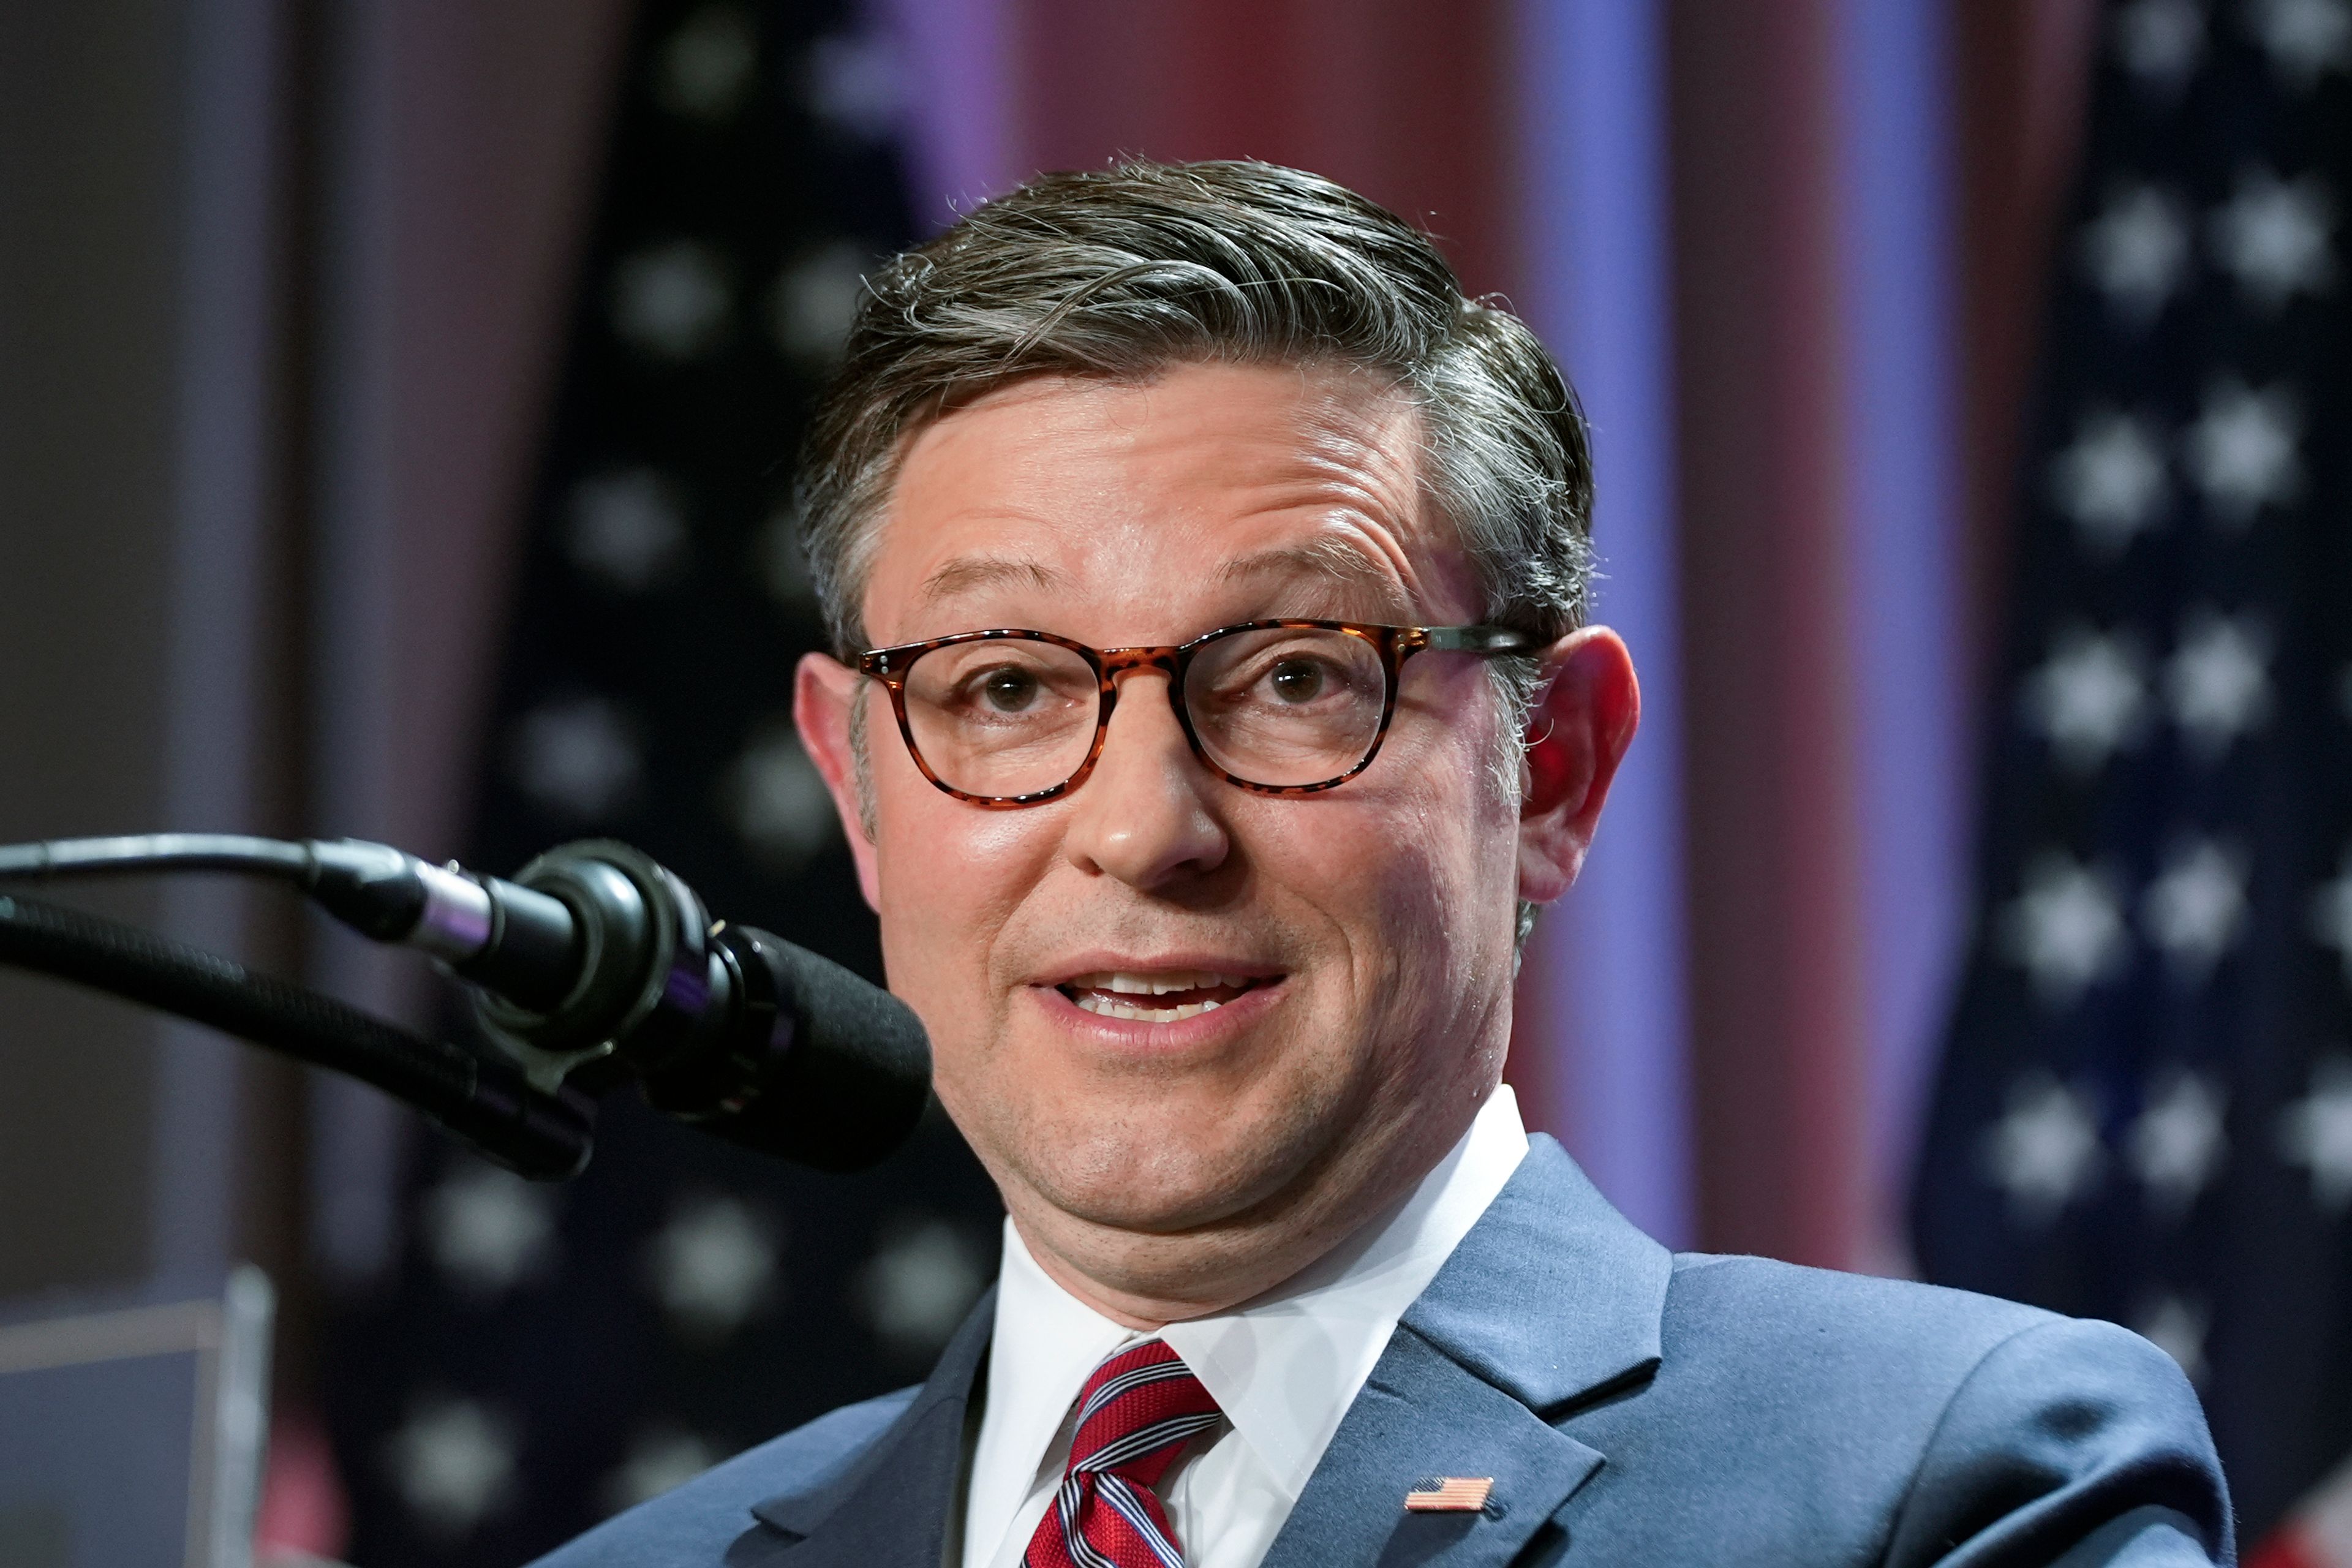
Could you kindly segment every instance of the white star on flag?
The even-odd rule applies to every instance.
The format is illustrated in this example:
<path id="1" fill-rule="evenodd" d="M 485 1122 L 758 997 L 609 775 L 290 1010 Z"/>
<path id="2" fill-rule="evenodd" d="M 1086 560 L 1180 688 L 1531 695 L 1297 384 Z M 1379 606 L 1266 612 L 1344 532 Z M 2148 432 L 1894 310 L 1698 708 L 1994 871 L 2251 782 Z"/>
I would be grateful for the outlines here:
<path id="1" fill-rule="evenodd" d="M 732 1333 L 759 1310 L 772 1303 L 777 1290 L 777 1245 L 774 1226 L 742 1201 L 732 1196 L 706 1194 L 679 1203 L 667 1225 L 648 1243 L 645 1271 L 656 1296 L 678 1329 L 696 1338 L 713 1341 Z"/>
<path id="2" fill-rule="evenodd" d="M 2188 468 L 2218 521 L 2231 528 L 2244 528 L 2265 505 L 2291 501 L 2302 491 L 2302 469 L 2298 448 L 2304 422 L 2300 401 L 2290 388 L 2277 385 L 2256 392 L 2235 379 L 2225 379 L 2209 389 L 2199 418 L 2183 436 Z"/>
<path id="3" fill-rule="evenodd" d="M 846 242 L 836 242 L 804 254 L 779 276 L 770 299 L 769 321 L 781 351 L 812 367 L 824 367 L 839 356 L 864 291 L 868 260 L 862 249 Z"/>
<path id="4" fill-rule="evenodd" d="M 933 1356 L 946 1342 L 987 1283 L 975 1248 L 951 1222 L 938 1218 L 900 1218 L 885 1226 L 881 1243 L 856 1279 L 856 1292 L 877 1339 L 902 1361 L 919 1362 Z"/>
<path id="5" fill-rule="evenodd" d="M 2004 1115 L 1986 1133 L 1981 1154 L 1986 1173 L 2008 1194 L 2013 1216 L 2029 1226 L 2045 1225 L 2095 1181 L 2105 1161 L 2095 1123 L 2084 1098 L 2042 1069 L 2034 1069 L 2011 1086 Z"/>
<path id="6" fill-rule="evenodd" d="M 2228 616 L 2205 608 L 2185 616 L 2178 646 L 2164 672 L 2164 689 L 2170 713 L 2193 752 L 2208 763 L 2220 759 L 2239 737 L 2260 728 L 2270 716 L 2271 694 L 2267 666 L 2270 637 L 2260 621 L 2252 616 Z"/>
<path id="7" fill-rule="evenodd" d="M 2137 0 L 2116 13 L 2115 43 L 2125 68 L 2145 89 L 2169 98 L 2194 74 L 2205 48 L 2205 25 L 2200 7 L 2191 0 Z"/>
<path id="8" fill-rule="evenodd" d="M 2118 554 L 2142 531 L 2154 526 L 2168 489 L 2163 446 L 2143 420 L 2110 410 L 2097 410 L 2080 419 L 2074 442 L 2053 458 L 2050 476 L 2053 501 L 2074 522 L 2086 542 L 2105 554 Z"/>
<path id="9" fill-rule="evenodd" d="M 676 578 L 686 557 L 687 528 L 675 488 L 654 468 L 635 468 L 585 479 L 573 489 L 569 506 L 569 527 L 564 542 L 568 558 L 577 567 L 624 591 L 638 593 Z"/>
<path id="10" fill-rule="evenodd" d="M 2204 980 L 2241 932 L 2247 912 L 2245 884 L 2248 869 L 2244 853 L 2205 839 L 2176 847 L 2161 874 L 2150 884 L 2142 902 L 2142 921 L 2150 940 L 2163 953 L 2175 977 L 2193 983 Z"/>
<path id="11" fill-rule="evenodd" d="M 2176 1070 L 2149 1100 L 2127 1134 L 2126 1146 L 2129 1164 L 2147 1190 L 2153 1209 L 2169 1219 L 2185 1212 L 2221 1167 L 2226 1149 L 2224 1129 L 2225 1098 L 2206 1077 L 2193 1071 Z"/>
<path id="12" fill-rule="evenodd" d="M 714 123 L 730 119 L 740 110 L 756 83 L 759 37 L 756 23 L 745 7 L 726 3 L 704 6 L 676 29 L 656 54 L 652 83 L 655 100 L 671 114 Z"/>
<path id="13" fill-rule="evenodd" d="M 2110 878 L 2059 851 L 2044 851 L 2025 871 L 2021 894 L 2003 911 L 2001 934 L 2008 956 L 2026 969 L 2042 1003 L 2062 1007 L 2072 1005 L 2088 988 L 2121 966 L 2130 946 Z"/>
<path id="14" fill-rule="evenodd" d="M 508 1502 L 514 1489 L 516 1441 L 510 1419 L 479 1403 L 459 1397 L 419 1401 L 405 1422 L 387 1441 L 383 1458 L 403 1501 L 428 1531 L 451 1540 L 463 1537 Z"/>
<path id="15" fill-rule="evenodd" d="M 2315 1065 L 2308 1096 L 2282 1110 L 2279 1126 L 2280 1153 L 2289 1162 L 2309 1169 L 2315 1202 L 2333 1215 L 2352 1202 L 2352 1056 L 2339 1049 L 2324 1056 Z"/>
<path id="16" fill-rule="evenodd" d="M 2179 198 L 2147 184 L 2112 188 L 2100 213 L 2085 225 L 2081 241 L 2084 268 L 2113 308 L 2136 326 L 2144 326 L 2157 315 L 2179 288 L 2189 258 L 2189 222 Z"/>
<path id="17" fill-rule="evenodd" d="M 770 866 L 784 872 L 797 870 L 813 856 L 836 840 L 840 829 L 831 795 L 787 719 L 765 724 L 729 770 L 720 786 L 721 808 L 740 837 Z"/>
<path id="18" fill-rule="evenodd" d="M 508 761 L 519 788 L 541 805 L 576 819 L 589 821 L 608 817 L 637 793 L 642 769 L 635 727 L 612 703 L 594 696 L 551 700 L 519 717 L 508 744 Z"/>
<path id="19" fill-rule="evenodd" d="M 688 240 L 678 240 L 646 248 L 622 259 L 616 266 L 612 289 L 613 326 L 619 336 L 645 353 L 675 362 L 695 358 L 715 348 L 725 334 L 731 311 L 731 289 L 721 260 L 709 247 Z"/>
<path id="20" fill-rule="evenodd" d="M 2256 168 L 2240 174 L 2231 199 L 2215 209 L 2209 221 L 2210 240 L 2217 263 L 2233 277 L 2243 292 L 2263 308 L 2275 311 L 2297 292 L 2321 293 L 2332 284 L 2336 269 L 2329 238 L 2334 209 L 2326 186 L 2314 174 L 2283 182 L 2270 170 Z"/>
<path id="21" fill-rule="evenodd" d="M 2205 1343 L 2211 1321 L 2209 1308 L 2177 1294 L 2167 1294 L 2149 1306 L 2136 1321 L 2134 1330 L 2170 1356 L 2192 1384 L 2201 1384 L 2207 1368 Z"/>
<path id="22" fill-rule="evenodd" d="M 2062 629 L 2053 639 L 2049 658 L 2022 682 L 2021 705 L 2027 721 L 2048 741 L 2061 767 L 2079 776 L 2097 772 L 2116 751 L 2140 735 L 2147 705 L 2141 655 L 2127 635 L 2104 636 L 2079 623 Z"/>
<path id="23" fill-rule="evenodd" d="M 554 1194 L 550 1188 L 494 1166 L 468 1163 L 456 1167 L 424 1199 L 420 1211 L 422 1235 L 431 1258 L 462 1293 L 493 1298 L 545 1271 L 552 1260 L 555 1236 Z"/>
<path id="24" fill-rule="evenodd" d="M 713 1443 L 675 1426 L 660 1426 L 640 1433 L 633 1441 L 620 1466 L 605 1479 L 601 1498 L 608 1512 L 616 1513 L 661 1495 L 692 1479 L 728 1456 Z"/>
<path id="25" fill-rule="evenodd" d="M 843 34 L 821 38 L 811 45 L 803 67 L 803 88 L 809 109 L 818 117 L 852 135 L 877 142 L 896 129 L 907 108 L 911 83 L 900 56 L 886 37 Z"/>
<path id="26" fill-rule="evenodd" d="M 2299 89 L 2308 90 L 2326 71 L 2345 69 L 2352 55 L 2352 6 L 2344 0 L 2253 0 L 2254 31 L 2276 69 Z"/>
<path id="27" fill-rule="evenodd" d="M 2347 847 L 2339 865 L 2338 877 L 2318 888 L 2313 895 L 2310 914 L 2312 933 L 2322 944 L 2334 948 L 2341 957 L 2347 986 L 2352 986 L 2352 847 Z"/>

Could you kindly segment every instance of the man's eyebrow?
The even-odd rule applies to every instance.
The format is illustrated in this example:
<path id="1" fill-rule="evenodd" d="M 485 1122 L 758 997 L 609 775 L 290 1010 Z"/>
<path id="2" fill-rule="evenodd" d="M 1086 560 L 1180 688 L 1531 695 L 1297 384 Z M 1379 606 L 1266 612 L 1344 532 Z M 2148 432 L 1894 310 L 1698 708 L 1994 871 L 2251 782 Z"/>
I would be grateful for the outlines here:
<path id="1" fill-rule="evenodd" d="M 991 556 L 964 556 L 951 559 L 932 571 L 920 586 L 919 599 L 930 604 L 976 588 L 1012 585 L 1052 593 L 1066 584 L 1066 574 L 1044 563 L 1024 558 Z"/>
<path id="2" fill-rule="evenodd" d="M 1340 542 L 1328 540 L 1307 545 L 1283 547 L 1255 552 L 1227 563 L 1220 574 L 1228 584 L 1258 577 L 1305 576 L 1318 578 L 1331 585 L 1349 588 L 1372 588 L 1391 604 L 1402 608 L 1409 602 L 1404 589 L 1391 574 L 1364 552 Z"/>

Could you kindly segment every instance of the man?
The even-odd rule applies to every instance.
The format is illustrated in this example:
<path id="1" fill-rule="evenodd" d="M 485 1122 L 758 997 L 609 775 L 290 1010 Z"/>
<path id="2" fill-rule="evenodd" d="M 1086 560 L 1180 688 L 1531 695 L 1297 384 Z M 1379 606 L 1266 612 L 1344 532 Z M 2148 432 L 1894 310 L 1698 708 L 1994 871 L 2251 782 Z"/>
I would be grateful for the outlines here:
<path id="1" fill-rule="evenodd" d="M 1467 299 L 1427 240 L 1391 215 L 1314 175 L 1230 163 L 1051 175 L 984 207 L 874 279 L 802 468 L 807 543 L 838 653 L 801 668 L 798 722 L 845 818 L 895 986 L 931 1031 L 939 1096 L 998 1184 L 1008 1211 L 1002 1276 L 921 1387 L 834 1413 L 610 1523 L 547 1560 L 548 1568 L 942 1563 L 963 1568 L 1553 1563 L 2201 1563 L 2231 1558 L 2229 1509 L 2194 1395 L 2164 1355 L 2127 1332 L 1976 1297 L 1746 1259 L 1671 1256 L 1617 1215 L 1550 1140 L 1526 1136 L 1502 1073 L 1517 942 L 1574 878 L 1639 710 L 1626 649 L 1584 619 L 1591 483 L 1582 421 L 1554 363 L 1517 319 Z"/>

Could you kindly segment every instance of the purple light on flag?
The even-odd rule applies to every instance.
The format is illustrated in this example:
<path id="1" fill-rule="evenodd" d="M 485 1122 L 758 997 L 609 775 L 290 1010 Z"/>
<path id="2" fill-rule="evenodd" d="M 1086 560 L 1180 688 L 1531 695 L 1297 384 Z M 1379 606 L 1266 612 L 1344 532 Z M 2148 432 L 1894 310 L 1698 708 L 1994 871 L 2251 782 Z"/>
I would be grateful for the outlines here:
<path id="1" fill-rule="evenodd" d="M 1537 1119 L 1557 1129 L 1600 1187 L 1634 1223 L 1674 1247 L 1695 1239 L 1686 1035 L 1677 594 L 1663 15 L 1653 0 L 1602 0 L 1575 7 L 1527 0 L 1519 16 L 1529 320 L 1564 361 L 1592 425 L 1599 497 L 1593 531 L 1601 563 L 1595 617 L 1625 636 L 1641 675 L 1644 710 L 1639 737 L 1612 791 L 1601 830 L 1576 889 L 1538 926 L 1528 963 L 1549 965 L 1551 1095 Z"/>

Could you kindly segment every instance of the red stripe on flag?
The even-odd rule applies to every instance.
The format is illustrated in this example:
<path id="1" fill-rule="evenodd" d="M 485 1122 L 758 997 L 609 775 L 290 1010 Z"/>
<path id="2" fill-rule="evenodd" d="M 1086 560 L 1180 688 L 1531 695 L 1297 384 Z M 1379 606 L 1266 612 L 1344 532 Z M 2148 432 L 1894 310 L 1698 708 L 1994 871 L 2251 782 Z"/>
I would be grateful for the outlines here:
<path id="1" fill-rule="evenodd" d="M 2241 1568 L 2340 1568 L 2339 1564 L 2330 1563 L 2312 1551 L 2315 1544 L 2299 1528 L 2291 1523 L 2273 1532 L 2250 1554 L 2242 1560 Z"/>
<path id="2" fill-rule="evenodd" d="M 2242 1568 L 2352 1568 L 2352 1461 L 2345 1462 L 2299 1501 L 2288 1519 L 2242 1559 Z"/>

